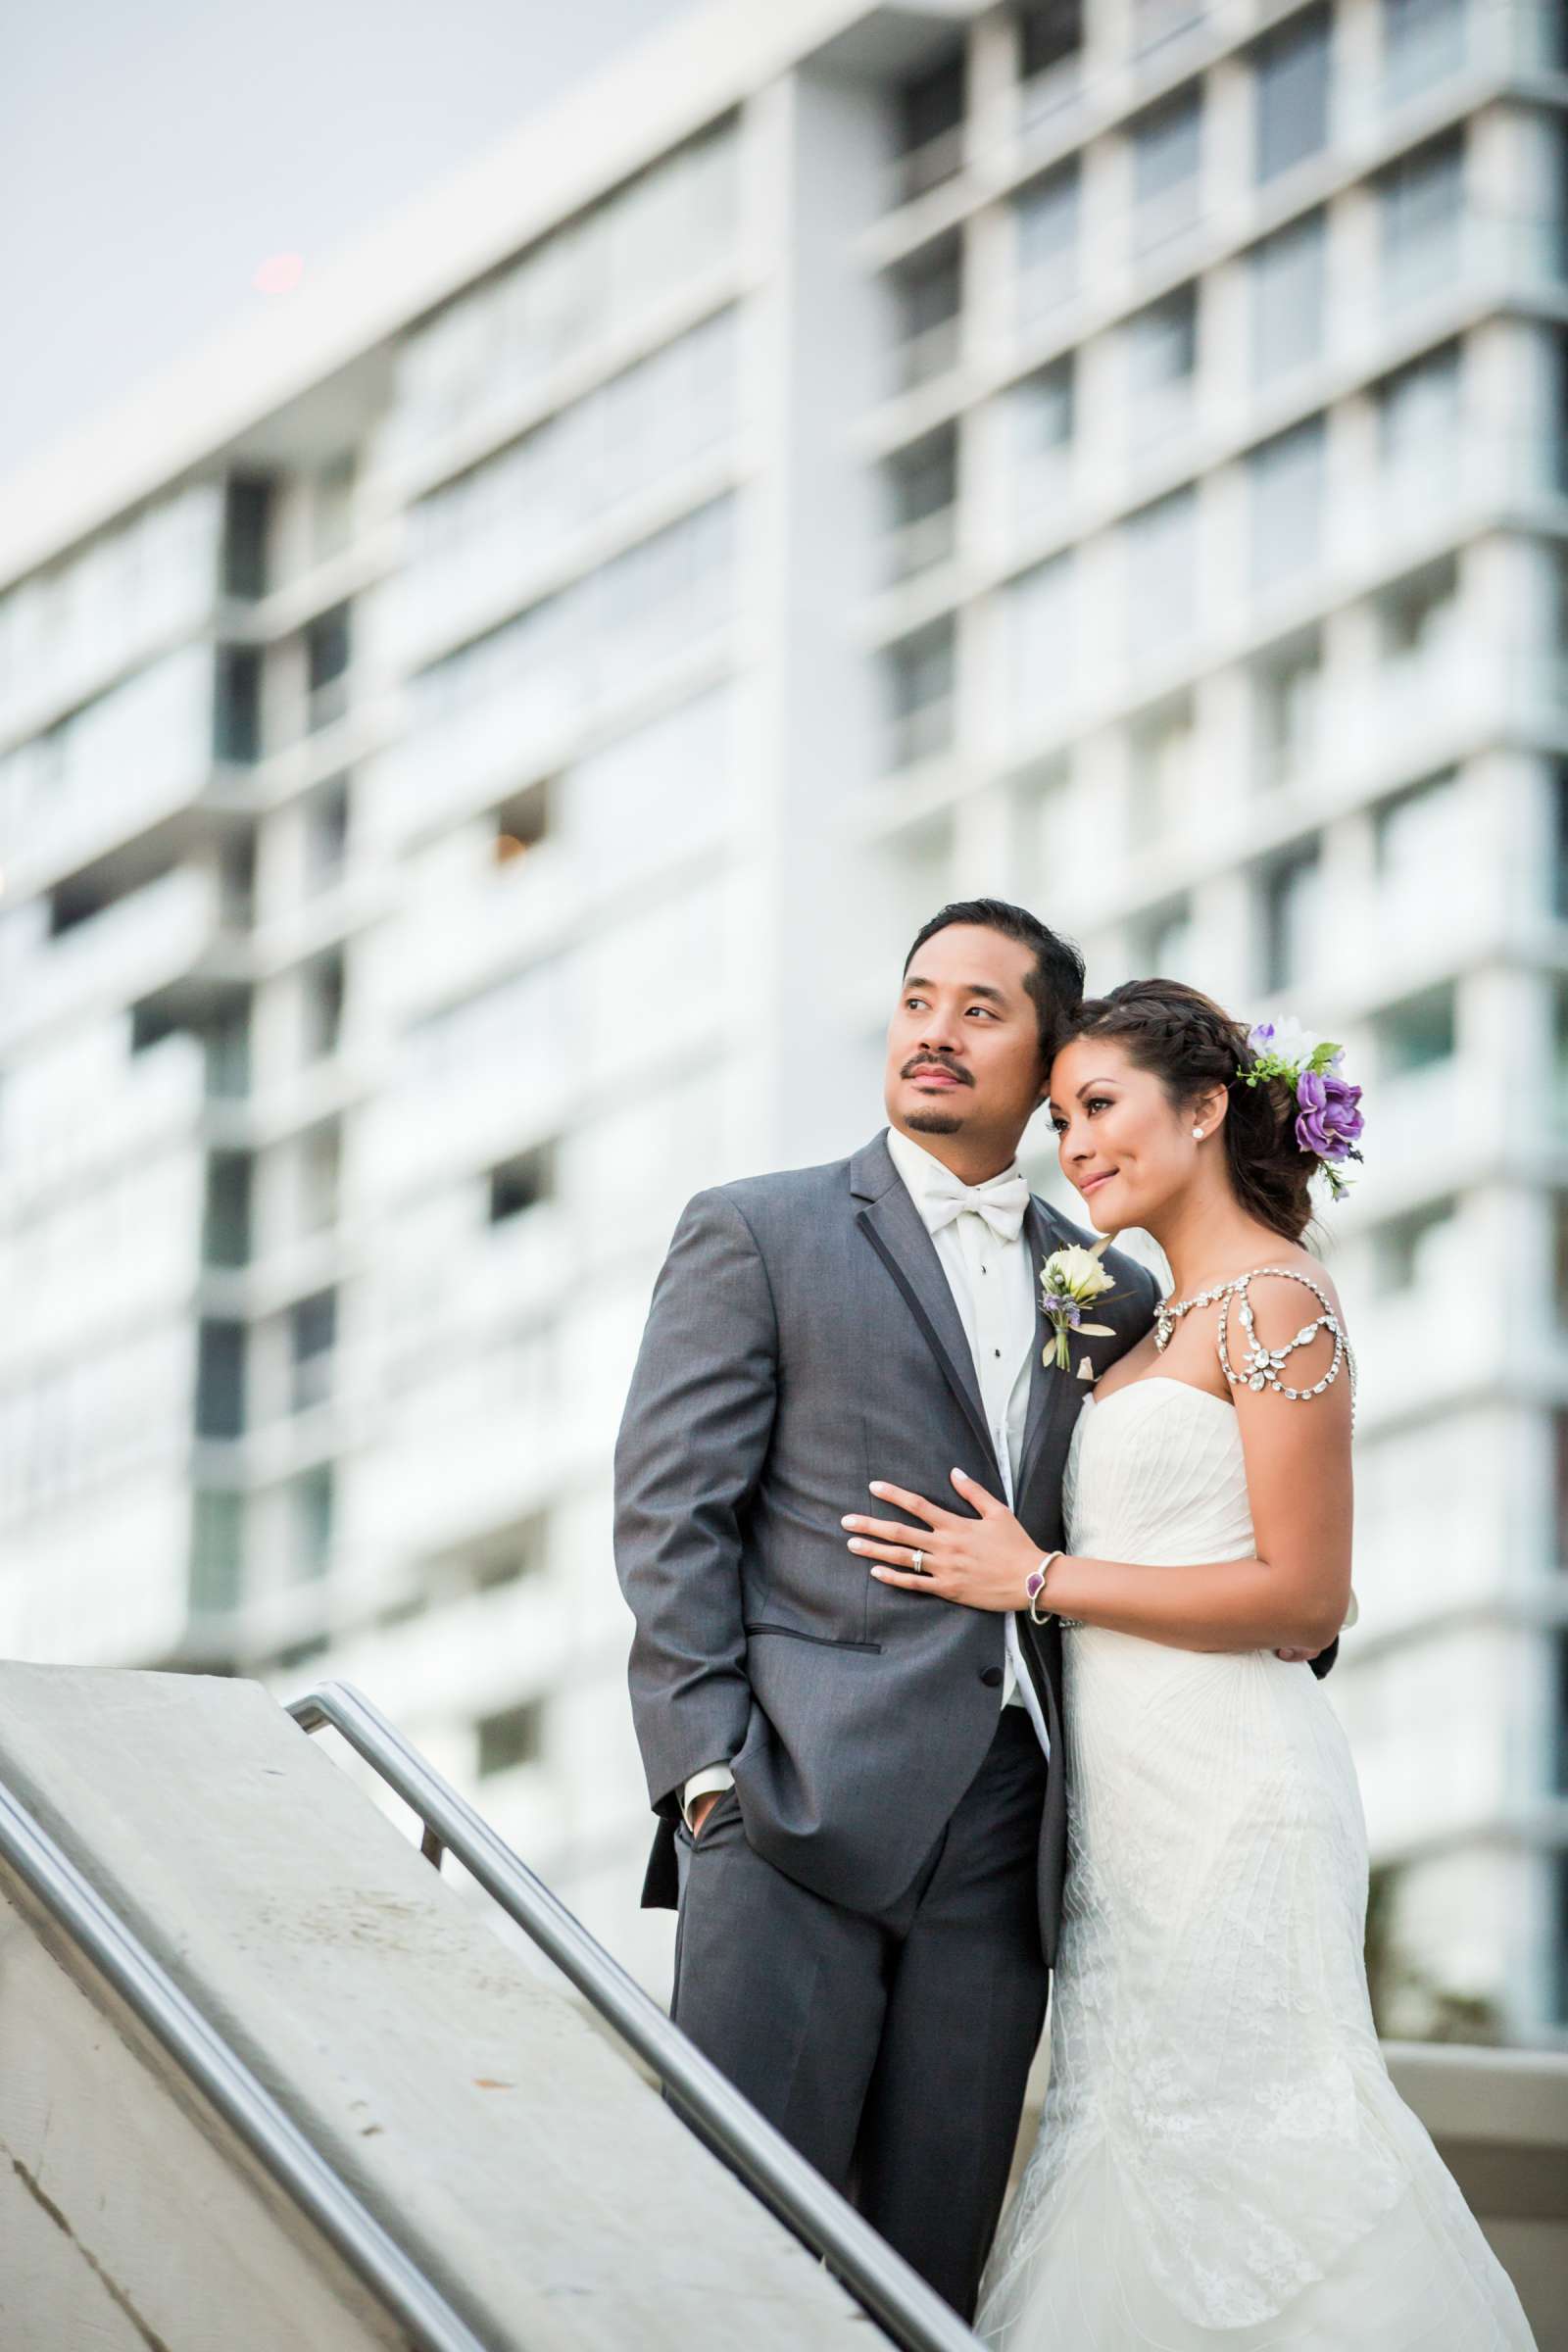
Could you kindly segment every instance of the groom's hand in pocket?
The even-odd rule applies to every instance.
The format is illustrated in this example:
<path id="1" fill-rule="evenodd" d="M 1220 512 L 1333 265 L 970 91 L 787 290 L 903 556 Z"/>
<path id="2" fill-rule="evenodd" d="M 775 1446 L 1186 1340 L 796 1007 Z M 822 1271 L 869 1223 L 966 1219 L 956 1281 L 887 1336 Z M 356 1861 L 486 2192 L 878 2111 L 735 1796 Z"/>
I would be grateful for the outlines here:
<path id="1" fill-rule="evenodd" d="M 694 1798 L 691 1808 L 691 1830 L 694 1843 L 700 1838 L 706 1819 L 716 1803 L 722 1791 L 710 1790 Z"/>

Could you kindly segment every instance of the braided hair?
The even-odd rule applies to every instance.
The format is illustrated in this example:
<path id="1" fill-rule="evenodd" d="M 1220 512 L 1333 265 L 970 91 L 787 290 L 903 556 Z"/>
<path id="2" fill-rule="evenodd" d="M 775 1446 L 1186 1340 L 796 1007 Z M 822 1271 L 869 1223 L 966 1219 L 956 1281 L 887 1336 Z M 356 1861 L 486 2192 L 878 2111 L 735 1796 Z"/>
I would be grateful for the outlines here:
<path id="1" fill-rule="evenodd" d="M 1181 1112 L 1215 1087 L 1229 1090 L 1224 1136 L 1230 1181 L 1240 1205 L 1251 1216 L 1291 1243 L 1298 1243 L 1311 1220 L 1310 1180 L 1318 1162 L 1296 1139 L 1297 1101 L 1289 1081 L 1273 1077 L 1249 1087 L 1235 1082 L 1254 1061 L 1246 1029 L 1206 995 L 1181 982 L 1157 977 L 1126 983 L 1102 998 L 1082 1000 L 1062 1030 L 1057 1048 L 1089 1036 L 1120 1044 L 1135 1066 L 1159 1077 L 1174 1107 Z"/>

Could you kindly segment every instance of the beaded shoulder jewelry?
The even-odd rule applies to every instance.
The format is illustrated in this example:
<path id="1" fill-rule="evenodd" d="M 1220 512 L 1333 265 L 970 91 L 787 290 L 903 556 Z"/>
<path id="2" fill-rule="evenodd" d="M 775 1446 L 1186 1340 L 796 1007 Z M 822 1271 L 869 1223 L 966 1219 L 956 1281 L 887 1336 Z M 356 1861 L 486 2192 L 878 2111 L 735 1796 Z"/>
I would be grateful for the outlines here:
<path id="1" fill-rule="evenodd" d="M 1180 1302 L 1161 1301 L 1155 1308 L 1155 1350 L 1163 1353 L 1179 1321 L 1194 1308 L 1221 1302 L 1217 1339 L 1221 1366 L 1229 1385 L 1258 1392 L 1269 1389 L 1293 1400 L 1305 1401 L 1326 1390 L 1338 1377 L 1343 1365 L 1348 1362 L 1353 1415 L 1356 1385 L 1355 1360 L 1337 1315 L 1325 1292 L 1311 1278 L 1292 1267 L 1261 1267 L 1212 1286 Z M 1322 1310 L 1280 1348 L 1271 1349 L 1258 1341 L 1248 1287 L 1255 1278 L 1267 1275 L 1296 1281 L 1313 1293 Z M 1332 1362 L 1323 1376 L 1311 1386 L 1299 1389 L 1287 1384 L 1280 1376 L 1291 1353 L 1309 1345 L 1321 1330 L 1331 1333 L 1334 1345 Z M 1239 1372 L 1232 1363 L 1229 1345 L 1229 1315 L 1232 1301 L 1240 1299 L 1240 1317 L 1248 1341 L 1243 1365 Z"/>

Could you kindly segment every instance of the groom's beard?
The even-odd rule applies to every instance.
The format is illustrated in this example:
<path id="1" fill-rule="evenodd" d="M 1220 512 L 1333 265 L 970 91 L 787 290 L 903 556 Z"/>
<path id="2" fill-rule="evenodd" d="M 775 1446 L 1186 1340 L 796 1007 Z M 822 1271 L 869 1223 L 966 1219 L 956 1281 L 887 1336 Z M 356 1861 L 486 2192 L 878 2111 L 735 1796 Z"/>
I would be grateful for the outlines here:
<path id="1" fill-rule="evenodd" d="M 936 1135 L 947 1135 L 958 1132 L 964 1123 L 961 1117 L 933 1108 L 929 1110 L 908 1113 L 906 1124 L 914 1132 Z"/>

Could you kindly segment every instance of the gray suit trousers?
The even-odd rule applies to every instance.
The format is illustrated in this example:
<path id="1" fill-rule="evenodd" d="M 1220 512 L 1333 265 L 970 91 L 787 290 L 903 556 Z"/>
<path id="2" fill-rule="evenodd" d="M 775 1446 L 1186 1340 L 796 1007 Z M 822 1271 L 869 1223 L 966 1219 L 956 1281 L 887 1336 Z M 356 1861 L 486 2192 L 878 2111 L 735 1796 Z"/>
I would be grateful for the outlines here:
<path id="1" fill-rule="evenodd" d="M 736 1791 L 718 1798 L 695 1842 L 683 1823 L 676 1830 L 680 1894 L 672 2014 L 682 2030 L 963 2317 L 972 2317 L 984 2261 L 1002 2207 L 1032 2056 L 1040 2036 L 1049 1985 L 1038 1912 L 1037 1856 L 1048 1767 L 1025 1712 L 1008 1706 L 978 1772 L 904 1895 L 878 1913 L 851 1911 L 793 1881 L 749 1845 Z"/>

